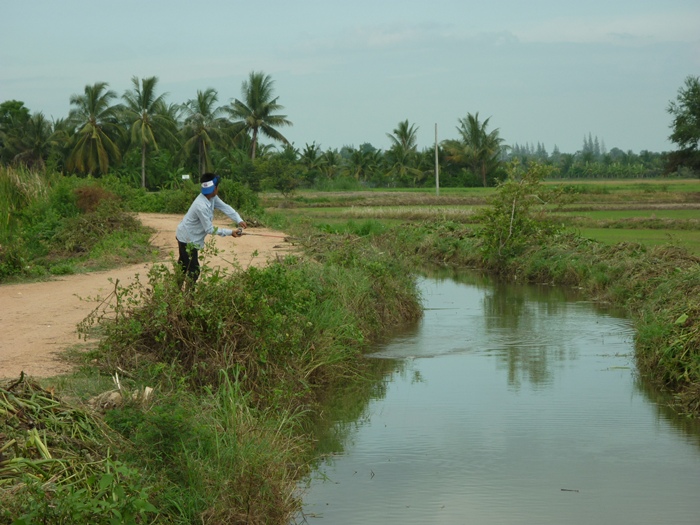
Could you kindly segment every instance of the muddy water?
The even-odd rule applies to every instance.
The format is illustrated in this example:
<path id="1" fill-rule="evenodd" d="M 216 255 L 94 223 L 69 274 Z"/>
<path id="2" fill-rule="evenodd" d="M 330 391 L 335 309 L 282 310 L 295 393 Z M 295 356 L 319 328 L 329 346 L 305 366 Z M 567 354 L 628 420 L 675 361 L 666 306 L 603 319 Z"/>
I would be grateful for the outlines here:
<path id="1" fill-rule="evenodd" d="M 663 408 L 660 398 L 636 377 L 633 360 L 633 330 L 626 319 L 555 289 L 494 285 L 476 279 L 426 278 L 421 282 L 425 308 L 424 320 L 377 349 L 373 357 L 384 371 L 371 396 L 345 392 L 328 404 L 336 422 L 324 435 L 331 439 L 321 443 L 328 454 L 312 477 L 304 497 L 304 513 L 296 523 L 363 524 L 631 524 L 700 524 L 700 426 Z"/>

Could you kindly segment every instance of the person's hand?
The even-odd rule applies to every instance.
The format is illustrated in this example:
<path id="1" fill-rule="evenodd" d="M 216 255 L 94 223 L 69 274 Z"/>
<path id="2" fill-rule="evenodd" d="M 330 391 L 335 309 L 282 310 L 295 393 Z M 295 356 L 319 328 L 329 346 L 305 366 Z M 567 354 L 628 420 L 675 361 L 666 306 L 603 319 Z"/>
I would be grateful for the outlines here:
<path id="1" fill-rule="evenodd" d="M 247 229 L 247 225 L 245 221 L 242 221 L 238 223 L 238 226 L 245 229 L 246 227 Z"/>
<path id="2" fill-rule="evenodd" d="M 232 235 L 232 236 L 236 237 L 240 237 L 243 235 L 243 231 L 242 228 L 237 228 L 239 229 L 233 230 Z"/>

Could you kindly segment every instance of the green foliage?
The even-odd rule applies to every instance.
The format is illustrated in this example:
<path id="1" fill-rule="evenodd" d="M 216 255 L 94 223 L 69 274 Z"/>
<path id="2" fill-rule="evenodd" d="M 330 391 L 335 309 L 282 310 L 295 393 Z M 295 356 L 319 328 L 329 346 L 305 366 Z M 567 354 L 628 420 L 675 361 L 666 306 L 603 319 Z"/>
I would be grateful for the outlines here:
<path id="1" fill-rule="evenodd" d="M 276 403 L 284 406 L 296 397 L 310 395 L 309 387 L 336 369 L 341 371 L 351 363 L 364 340 L 375 336 L 387 325 L 395 324 L 405 317 L 416 316 L 417 309 L 410 276 L 400 264 L 378 250 L 369 248 L 356 252 L 340 243 L 324 250 L 325 265 L 305 263 L 293 256 L 262 269 L 253 267 L 235 276 L 224 276 L 205 267 L 198 283 L 189 293 L 183 294 L 179 287 L 178 274 L 163 266 L 155 266 L 148 276 L 148 285 L 136 282 L 117 290 L 116 302 L 110 312 L 98 312 L 84 324 L 82 331 L 87 334 L 91 325 L 106 316 L 117 318 L 115 324 L 106 324 L 105 351 L 124 367 L 129 367 L 137 359 L 176 364 L 192 385 L 210 384 L 218 379 L 218 370 L 239 368 L 245 372 L 241 379 L 261 400 L 273 380 L 279 393 Z M 341 277 L 337 265 L 344 267 Z M 206 261 L 206 250 L 200 255 Z"/>
<path id="2" fill-rule="evenodd" d="M 326 233 L 341 234 L 350 234 L 360 236 L 378 235 L 385 232 L 386 228 L 380 221 L 374 220 L 367 220 L 359 223 L 352 220 L 339 224 L 333 224 L 321 223 L 316 226 L 317 229 Z"/>
<path id="3" fill-rule="evenodd" d="M 18 276 L 41 276 L 48 273 L 59 275 L 77 272 L 79 263 L 95 267 L 104 267 L 124 261 L 135 262 L 147 257 L 148 236 L 134 216 L 126 212 L 118 194 L 109 186 L 90 178 L 47 176 L 21 170 L 1 169 L 0 174 L 0 202 L 4 203 L 8 213 L 7 228 L 0 239 L 0 280 Z"/>
<path id="4" fill-rule="evenodd" d="M 676 100 L 670 102 L 667 111 L 673 116 L 672 131 L 670 140 L 678 145 L 678 150 L 669 155 L 667 172 L 673 172 L 685 168 L 695 170 L 696 174 L 700 172 L 700 77 L 688 76 L 685 80 L 684 87 L 679 89 Z"/>
<path id="5" fill-rule="evenodd" d="M 540 164 L 532 164 L 524 170 L 516 163 L 512 163 L 508 170 L 508 178 L 498 185 L 496 195 L 492 197 L 489 208 L 479 214 L 479 219 L 483 225 L 479 231 L 482 251 L 485 259 L 498 266 L 521 254 L 525 248 L 533 244 L 540 244 L 550 239 L 559 229 L 546 218 L 543 205 L 548 203 L 553 195 L 552 190 L 546 188 L 541 184 L 545 177 L 551 172 L 551 168 Z"/>
<path id="6" fill-rule="evenodd" d="M 239 182 L 223 179 L 219 185 L 219 195 L 223 200 L 242 213 L 248 212 L 248 214 L 259 211 L 260 207 L 260 203 L 258 195 L 249 187 Z"/>
<path id="7" fill-rule="evenodd" d="M 362 189 L 362 186 L 358 180 L 352 177 L 346 176 L 341 176 L 331 179 L 317 179 L 314 185 L 314 188 L 320 191 L 334 192 L 339 191 L 356 191 Z"/>
<path id="8" fill-rule="evenodd" d="M 157 509 L 149 500 L 150 496 L 149 491 L 141 485 L 139 472 L 118 462 L 107 461 L 103 474 L 92 475 L 79 485 L 75 483 L 58 484 L 52 483 L 40 484 L 32 477 L 24 478 L 24 484 L 15 495 L 17 499 L 11 506 L 21 503 L 21 507 L 14 516 L 9 516 L 6 511 L 0 511 L 0 521 L 7 517 L 13 521 L 3 521 L 12 525 L 33 525 L 37 523 L 66 524 L 85 523 L 100 525 L 135 525 L 146 522 L 157 514 Z"/>
<path id="9" fill-rule="evenodd" d="M 258 173 L 264 189 L 274 189 L 280 192 L 285 198 L 289 198 L 296 188 L 298 188 L 301 182 L 296 166 L 288 162 L 284 162 L 279 158 L 274 158 L 269 160 L 260 161 L 256 163 L 256 170 Z"/>
<path id="10" fill-rule="evenodd" d="M 679 89 L 676 101 L 671 101 L 667 109 L 673 117 L 672 132 L 670 140 L 677 144 L 681 150 L 686 150 L 697 151 L 700 146 L 700 77 L 688 76 L 685 80 L 684 87 Z"/>
<path id="11" fill-rule="evenodd" d="M 51 247 L 61 253 L 85 253 L 89 251 L 106 237 L 116 232 L 136 233 L 142 229 L 140 222 L 131 214 L 125 212 L 117 202 L 111 199 L 101 201 L 94 211 L 64 219 L 51 240 Z"/>

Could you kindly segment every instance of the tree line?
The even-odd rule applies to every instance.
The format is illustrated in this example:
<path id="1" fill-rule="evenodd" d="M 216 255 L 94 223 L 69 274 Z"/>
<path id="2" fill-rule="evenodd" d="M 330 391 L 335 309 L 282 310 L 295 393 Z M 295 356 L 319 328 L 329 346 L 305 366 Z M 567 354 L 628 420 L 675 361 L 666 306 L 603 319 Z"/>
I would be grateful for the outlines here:
<path id="1" fill-rule="evenodd" d="M 551 165 L 555 175 L 564 178 L 620 178 L 653 177 L 672 172 L 687 174 L 699 169 L 698 142 L 700 135 L 700 89 L 697 78 L 689 77 L 667 109 L 674 118 L 672 139 L 680 148 L 671 154 L 642 151 L 638 154 L 613 148 L 608 152 L 603 141 L 589 134 L 584 136 L 582 149 L 574 153 L 561 153 L 556 145 L 550 154 L 542 144 L 506 145 L 497 128 L 490 129 L 490 118 L 482 119 L 477 111 L 457 120 L 456 138 L 444 140 L 435 148 L 417 149 L 417 126 L 404 119 L 389 133 L 390 147 L 384 152 L 367 143 L 323 150 L 315 141 L 297 149 L 280 130 L 292 124 L 274 92 L 274 80 L 262 72 L 252 71 L 241 86 L 241 97 L 220 106 L 218 92 L 211 88 L 196 93 L 196 97 L 181 104 L 168 104 L 167 93 L 158 93 L 158 77 L 132 78 L 132 86 L 119 97 L 106 82 L 98 82 L 71 96 L 68 118 L 49 121 L 41 112 L 33 113 L 20 101 L 10 100 L 0 104 L 0 164 L 54 170 L 61 173 L 100 176 L 111 172 L 151 190 L 171 186 L 186 174 L 213 171 L 231 177 L 258 190 L 267 185 L 285 192 L 300 187 L 324 187 L 351 184 L 376 187 L 417 187 L 433 185 L 436 163 L 440 174 L 440 184 L 445 187 L 488 186 L 505 177 L 505 163 L 516 159 L 525 164 L 536 162 Z"/>

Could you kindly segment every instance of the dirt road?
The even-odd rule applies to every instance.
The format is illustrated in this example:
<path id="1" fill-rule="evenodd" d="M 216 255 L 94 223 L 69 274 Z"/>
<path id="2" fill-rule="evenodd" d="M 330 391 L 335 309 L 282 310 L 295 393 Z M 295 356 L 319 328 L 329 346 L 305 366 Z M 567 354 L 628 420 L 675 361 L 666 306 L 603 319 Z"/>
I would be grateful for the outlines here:
<path id="1" fill-rule="evenodd" d="M 68 348 L 81 343 L 77 333 L 77 325 L 96 307 L 95 299 L 105 297 L 114 290 L 113 282 L 118 279 L 121 285 L 132 281 L 137 273 L 144 278 L 152 264 L 147 263 L 107 271 L 61 277 L 49 282 L 0 286 L 0 378 L 18 377 L 22 371 L 33 377 L 49 377 L 68 372 L 70 367 L 59 358 L 59 354 Z M 246 235 L 240 238 L 224 237 L 215 237 L 215 243 L 219 254 L 209 263 L 222 269 L 235 271 L 235 262 L 245 269 L 250 266 L 263 266 L 271 258 L 288 253 L 294 247 L 282 238 Z M 158 262 L 169 262 L 172 254 L 178 255 L 175 231 L 181 215 L 139 214 L 140 221 L 155 230 L 151 242 L 159 249 Z M 260 228 L 249 228 L 247 232 L 283 236 L 283 233 Z M 214 221 L 218 226 L 229 227 L 228 221 Z"/>

